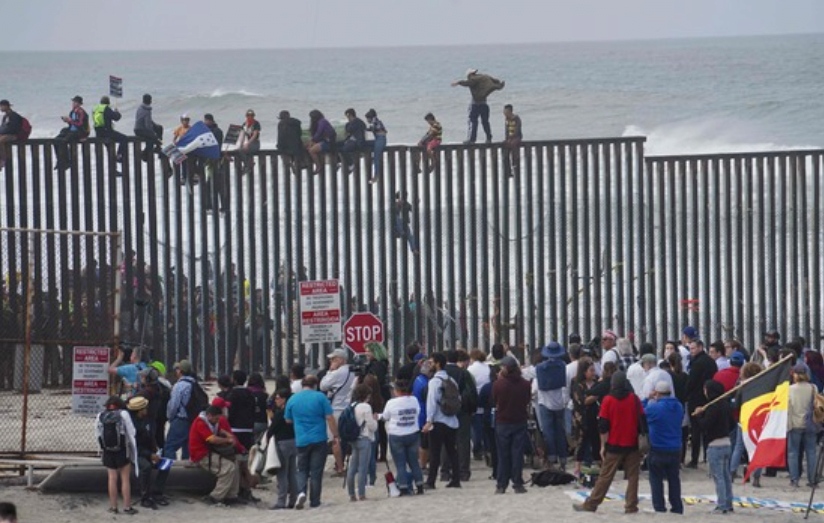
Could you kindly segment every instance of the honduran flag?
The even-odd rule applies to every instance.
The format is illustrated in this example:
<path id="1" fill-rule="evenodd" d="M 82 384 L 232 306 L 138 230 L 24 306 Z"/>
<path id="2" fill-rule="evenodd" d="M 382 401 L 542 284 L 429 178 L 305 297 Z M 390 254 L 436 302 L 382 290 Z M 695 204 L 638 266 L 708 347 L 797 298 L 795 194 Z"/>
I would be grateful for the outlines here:
<path id="1" fill-rule="evenodd" d="M 209 128 L 201 121 L 195 123 L 177 143 L 177 147 L 183 154 L 215 159 L 220 158 L 220 146 L 217 140 Z"/>
<path id="2" fill-rule="evenodd" d="M 784 467 L 786 463 L 786 447 L 790 377 L 790 359 L 787 358 L 772 366 L 743 385 L 739 392 L 741 405 L 740 421 L 744 443 L 750 458 L 744 482 L 748 478 L 751 472 L 759 468 L 770 467 Z"/>

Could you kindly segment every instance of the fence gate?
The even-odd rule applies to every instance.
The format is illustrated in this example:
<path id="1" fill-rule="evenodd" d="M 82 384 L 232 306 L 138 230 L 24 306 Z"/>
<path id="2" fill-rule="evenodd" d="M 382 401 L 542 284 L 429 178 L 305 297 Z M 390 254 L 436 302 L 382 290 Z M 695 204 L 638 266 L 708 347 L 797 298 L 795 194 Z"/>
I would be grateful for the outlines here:
<path id="1" fill-rule="evenodd" d="M 119 233 L 59 231 L 16 228 L 0 228 L 0 306 L 0 415 L 4 420 L 4 428 L 0 433 L 0 454 L 21 453 L 46 453 L 93 452 L 97 447 L 92 420 L 72 414 L 71 403 L 73 351 L 74 346 L 114 347 L 118 336 L 119 292 L 122 283 L 119 259 Z"/>

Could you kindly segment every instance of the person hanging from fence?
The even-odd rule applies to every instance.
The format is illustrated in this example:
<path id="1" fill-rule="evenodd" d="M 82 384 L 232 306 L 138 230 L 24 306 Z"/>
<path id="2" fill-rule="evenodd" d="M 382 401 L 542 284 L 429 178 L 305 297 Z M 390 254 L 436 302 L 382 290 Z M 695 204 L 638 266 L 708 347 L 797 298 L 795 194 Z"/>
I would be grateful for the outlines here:
<path id="1" fill-rule="evenodd" d="M 132 350 L 130 361 L 128 364 L 123 364 L 124 356 L 124 352 L 118 348 L 116 353 L 116 357 L 109 368 L 109 373 L 120 380 L 117 390 L 130 397 L 138 392 L 140 385 L 140 378 L 139 373 L 147 368 L 147 364 L 142 360 L 143 352 L 141 348 L 137 347 Z"/>
<path id="2" fill-rule="evenodd" d="M 419 249 L 415 238 L 411 229 L 411 215 L 413 211 L 413 207 L 406 199 L 406 193 L 401 194 L 399 190 L 395 195 L 396 200 L 393 209 L 393 226 L 394 234 L 396 239 L 406 239 L 408 243 L 410 251 L 415 255 L 419 255 Z"/>
<path id="3" fill-rule="evenodd" d="M 110 505 L 109 512 L 115 514 L 119 513 L 118 504 L 118 480 L 120 480 L 124 505 L 124 513 L 130 515 L 136 514 L 137 510 L 131 506 L 131 487 L 130 480 L 132 467 L 137 467 L 137 450 L 135 438 L 135 429 L 124 402 L 119 396 L 112 396 L 104 403 L 104 411 L 98 415 L 96 423 L 97 440 L 102 451 L 102 463 L 108 470 L 108 492 Z"/>

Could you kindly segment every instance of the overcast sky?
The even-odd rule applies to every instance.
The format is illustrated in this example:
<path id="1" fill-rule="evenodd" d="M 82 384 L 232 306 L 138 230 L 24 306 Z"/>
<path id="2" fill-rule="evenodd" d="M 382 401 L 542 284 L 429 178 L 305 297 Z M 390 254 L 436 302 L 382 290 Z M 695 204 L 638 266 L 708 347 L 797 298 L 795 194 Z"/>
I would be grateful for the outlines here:
<path id="1" fill-rule="evenodd" d="M 0 0 L 0 51 L 39 50 L 112 50 L 282 48 L 475 44 L 727 36 L 824 32 L 824 0 L 308 0 L 287 2 L 275 0 Z"/>

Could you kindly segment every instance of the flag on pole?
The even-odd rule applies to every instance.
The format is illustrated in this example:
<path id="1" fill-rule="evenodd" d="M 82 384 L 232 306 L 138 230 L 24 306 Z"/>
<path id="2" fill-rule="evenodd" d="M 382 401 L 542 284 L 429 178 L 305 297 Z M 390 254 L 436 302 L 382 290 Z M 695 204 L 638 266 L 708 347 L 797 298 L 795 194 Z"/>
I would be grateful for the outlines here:
<path id="1" fill-rule="evenodd" d="M 739 393 L 741 406 L 740 421 L 744 443 L 750 459 L 745 481 L 755 469 L 769 467 L 784 467 L 786 463 L 786 444 L 788 420 L 788 409 L 790 378 L 790 359 L 787 358 L 769 368 L 759 375 L 743 385 Z"/>
<path id="2" fill-rule="evenodd" d="M 122 98 L 123 94 L 123 82 L 122 78 L 117 77 L 110 75 L 109 79 L 110 83 L 110 96 L 118 98 Z"/>
<path id="3" fill-rule="evenodd" d="M 177 142 L 177 147 L 183 154 L 207 158 L 216 159 L 220 158 L 220 146 L 214 135 L 206 124 L 201 121 L 194 124 Z"/>

